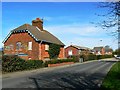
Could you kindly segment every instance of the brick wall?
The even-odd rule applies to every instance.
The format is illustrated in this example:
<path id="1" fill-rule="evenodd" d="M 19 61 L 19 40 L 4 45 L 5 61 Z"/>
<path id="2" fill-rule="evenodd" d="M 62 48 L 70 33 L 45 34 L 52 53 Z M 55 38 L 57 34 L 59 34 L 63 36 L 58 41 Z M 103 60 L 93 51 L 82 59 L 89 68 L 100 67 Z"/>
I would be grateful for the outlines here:
<path id="1" fill-rule="evenodd" d="M 48 53 L 45 49 L 45 43 L 43 44 L 41 44 L 37 42 L 27 33 L 15 33 L 17 34 L 12 34 L 9 38 L 4 44 L 4 47 L 11 45 L 13 45 L 13 49 L 8 50 L 4 49 L 4 54 L 12 54 L 23 53 L 29 55 L 27 56 L 19 56 L 22 58 L 28 60 L 26 59 L 39 60 L 43 60 L 47 58 L 49 58 L 49 54 Z M 59 53 L 59 58 L 64 58 L 64 47 L 61 47 L 60 54 Z M 18 51 L 16 48 L 16 44 L 17 42 L 21 42 L 23 47 Z M 28 42 L 32 42 L 32 50 L 28 50 Z"/>
<path id="2" fill-rule="evenodd" d="M 39 59 L 45 60 L 43 59 L 48 59 L 49 57 L 48 51 L 45 50 L 45 44 L 39 44 Z M 64 47 L 61 47 L 60 49 L 60 53 L 58 57 L 59 58 L 61 59 L 65 57 L 64 54 Z M 41 50 L 41 51 L 40 52 L 40 50 Z"/>
<path id="3" fill-rule="evenodd" d="M 35 42 L 35 40 L 29 35 L 27 34 L 29 33 L 14 33 L 16 34 L 12 34 L 9 38 L 4 44 L 4 48 L 6 46 L 13 45 L 13 49 L 8 50 L 4 49 L 4 54 L 14 54 L 21 53 L 28 54 L 28 58 L 30 58 L 34 60 L 36 59 L 36 60 L 40 59 L 38 58 L 39 48 L 39 44 Z M 17 42 L 21 42 L 22 43 L 22 47 L 21 50 L 17 50 L 16 48 L 16 44 Z M 32 50 L 28 50 L 28 42 L 32 42 Z M 26 55 L 25 57 L 23 56 L 22 56 L 20 56 L 27 59 Z"/>
<path id="4" fill-rule="evenodd" d="M 74 55 L 78 55 L 79 53 L 78 54 L 78 49 L 74 48 L 76 47 L 68 46 L 69 47 L 65 48 L 65 57 L 66 57 L 70 56 L 68 54 L 69 50 L 72 50 L 72 54 Z"/>

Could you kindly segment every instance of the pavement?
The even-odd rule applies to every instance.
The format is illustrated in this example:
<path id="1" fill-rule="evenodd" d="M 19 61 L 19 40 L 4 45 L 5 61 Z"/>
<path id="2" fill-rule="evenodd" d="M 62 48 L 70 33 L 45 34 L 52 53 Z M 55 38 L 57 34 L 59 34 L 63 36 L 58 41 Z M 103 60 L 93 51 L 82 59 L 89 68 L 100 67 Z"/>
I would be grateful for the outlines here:
<path id="1" fill-rule="evenodd" d="M 116 60 L 112 59 L 106 59 L 98 61 L 98 60 L 81 63 L 78 63 L 70 65 L 60 66 L 61 67 L 44 68 L 35 70 L 27 71 L 18 72 L 6 74 L 3 75 L 2 82 L 3 83 L 2 86 L 4 88 L 35 88 L 39 89 L 46 88 L 52 88 L 57 89 L 55 88 L 64 89 L 72 89 L 89 90 L 98 90 L 102 82 L 102 81 L 106 75 L 108 71 L 109 71 L 113 64 L 115 64 Z"/>

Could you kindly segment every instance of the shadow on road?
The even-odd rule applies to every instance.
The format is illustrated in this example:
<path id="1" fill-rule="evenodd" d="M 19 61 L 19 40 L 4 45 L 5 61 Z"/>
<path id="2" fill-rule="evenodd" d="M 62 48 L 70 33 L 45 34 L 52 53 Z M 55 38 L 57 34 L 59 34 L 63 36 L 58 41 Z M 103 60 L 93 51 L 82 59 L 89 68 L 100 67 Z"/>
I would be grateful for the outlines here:
<path id="1" fill-rule="evenodd" d="M 28 78 L 30 79 L 35 83 L 37 90 L 40 90 L 44 88 L 55 89 L 59 89 L 64 90 L 62 89 L 69 90 L 74 90 L 72 89 L 77 90 L 100 90 L 100 82 L 101 84 L 100 79 L 100 77 L 104 77 L 105 76 L 98 73 L 89 75 L 88 75 L 84 73 L 69 73 L 65 72 L 67 73 L 60 73 L 54 74 L 57 76 L 52 75 L 51 77 L 41 78 Z"/>

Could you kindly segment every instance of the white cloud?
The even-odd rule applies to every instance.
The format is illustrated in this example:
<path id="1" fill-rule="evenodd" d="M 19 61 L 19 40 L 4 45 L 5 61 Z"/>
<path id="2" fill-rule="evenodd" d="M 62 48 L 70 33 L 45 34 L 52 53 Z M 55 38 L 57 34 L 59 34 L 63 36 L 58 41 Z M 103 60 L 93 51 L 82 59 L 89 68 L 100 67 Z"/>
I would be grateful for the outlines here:
<path id="1" fill-rule="evenodd" d="M 67 35 L 72 34 L 84 36 L 90 36 L 88 37 L 93 36 L 99 36 L 101 34 L 107 33 L 105 31 L 99 28 L 95 28 L 94 26 L 90 24 L 88 26 L 87 24 L 85 25 L 77 24 L 73 23 L 75 24 L 63 25 L 50 26 L 46 26 L 45 29 L 46 29 L 52 33 L 57 34 L 66 34 Z"/>
<path id="2" fill-rule="evenodd" d="M 90 48 L 93 48 L 95 46 L 103 46 L 108 45 L 112 47 L 114 49 L 118 48 L 117 47 L 117 39 L 115 42 L 114 39 L 112 36 L 109 36 L 105 33 L 109 33 L 107 32 L 106 31 L 99 28 L 97 28 L 90 24 L 86 24 L 82 25 L 78 23 L 77 24 L 75 23 L 73 24 L 62 25 L 50 26 L 46 26 L 46 28 L 45 29 L 52 33 L 52 34 L 56 36 L 67 46 L 71 44 L 71 42 L 74 44 L 82 46 L 86 46 Z M 102 40 L 102 42 L 99 41 Z M 114 46 L 113 44 L 114 42 Z"/>

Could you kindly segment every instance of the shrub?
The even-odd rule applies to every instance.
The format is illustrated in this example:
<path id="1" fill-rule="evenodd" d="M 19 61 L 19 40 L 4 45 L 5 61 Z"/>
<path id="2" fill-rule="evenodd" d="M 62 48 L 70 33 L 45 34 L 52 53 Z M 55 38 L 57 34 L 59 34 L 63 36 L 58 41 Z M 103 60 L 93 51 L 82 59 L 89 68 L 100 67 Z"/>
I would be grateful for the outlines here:
<path id="1" fill-rule="evenodd" d="M 43 61 L 41 60 L 29 60 L 25 62 L 27 63 L 25 65 L 26 69 L 31 69 L 43 67 Z"/>
<path id="2" fill-rule="evenodd" d="M 96 60 L 97 59 L 96 55 L 92 54 L 89 54 L 88 56 L 88 60 Z"/>
<path id="3" fill-rule="evenodd" d="M 2 71 L 5 72 L 12 72 L 16 71 L 29 70 L 31 69 L 43 67 L 43 61 L 41 60 L 28 60 L 26 61 L 22 59 L 17 56 L 13 55 L 9 56 L 4 55 L 6 56 L 3 56 L 2 61 Z"/>
<path id="4" fill-rule="evenodd" d="M 75 55 L 77 56 L 72 56 L 72 57 L 74 61 L 75 62 L 79 62 L 80 56 L 81 55 Z"/>
<path id="5" fill-rule="evenodd" d="M 60 45 L 54 44 L 50 44 L 49 47 L 48 54 L 49 52 L 50 59 L 54 59 L 58 58 L 58 56 L 60 52 Z"/>
<path id="6" fill-rule="evenodd" d="M 2 70 L 5 72 L 11 72 L 20 70 L 24 70 L 25 68 L 24 69 L 25 60 L 22 59 L 17 56 L 13 55 L 9 56 L 3 56 L 2 59 Z"/>
<path id="7" fill-rule="evenodd" d="M 52 59 L 54 60 L 46 61 L 44 64 L 44 66 L 47 67 L 49 63 L 50 64 L 54 64 L 66 62 L 75 62 L 75 60 L 73 59 Z"/>

